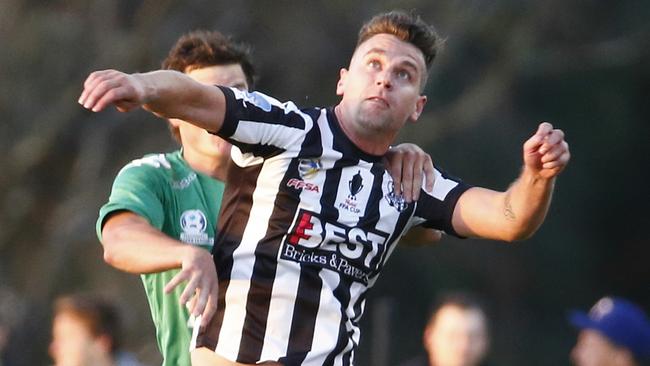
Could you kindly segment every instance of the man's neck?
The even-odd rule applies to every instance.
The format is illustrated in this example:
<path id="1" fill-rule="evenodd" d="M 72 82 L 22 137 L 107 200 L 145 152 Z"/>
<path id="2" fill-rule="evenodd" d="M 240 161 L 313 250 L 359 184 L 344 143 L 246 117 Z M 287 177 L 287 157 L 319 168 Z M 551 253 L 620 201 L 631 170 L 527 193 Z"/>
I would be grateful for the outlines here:
<path id="1" fill-rule="evenodd" d="M 366 153 L 371 155 L 382 156 L 388 151 L 392 139 L 385 139 L 388 141 L 383 141 L 380 135 L 363 133 L 354 128 L 349 122 L 351 118 L 344 113 L 344 110 L 339 103 L 334 109 L 335 114 L 339 122 L 340 127 L 348 138 L 361 150 Z"/>
<path id="2" fill-rule="evenodd" d="M 196 171 L 221 181 L 225 182 L 227 175 L 227 162 L 223 159 L 201 155 L 190 150 L 184 149 L 182 153 L 184 159 L 191 168 Z"/>

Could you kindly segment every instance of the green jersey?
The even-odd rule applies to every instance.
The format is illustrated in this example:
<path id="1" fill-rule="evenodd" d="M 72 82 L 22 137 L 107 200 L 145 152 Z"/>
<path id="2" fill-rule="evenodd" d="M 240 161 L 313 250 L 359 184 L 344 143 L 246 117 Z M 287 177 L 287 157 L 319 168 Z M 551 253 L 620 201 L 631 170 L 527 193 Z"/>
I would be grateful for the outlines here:
<path id="1" fill-rule="evenodd" d="M 98 236 L 101 240 L 102 227 L 109 214 L 119 211 L 130 211 L 148 220 L 150 224 L 167 235 L 190 245 L 198 245 L 210 251 L 214 241 L 216 224 L 221 202 L 224 184 L 215 179 L 192 170 L 182 156 L 181 150 L 167 154 L 147 155 L 128 164 L 119 172 L 114 182 L 109 200 L 100 210 L 96 227 Z M 164 360 L 163 365 L 190 365 L 189 347 L 191 332 L 188 322 L 189 314 L 187 309 L 178 303 L 183 287 L 179 286 L 169 295 L 164 294 L 164 286 L 180 271 L 176 269 L 158 273 L 141 275 L 156 330 L 157 341 Z"/>

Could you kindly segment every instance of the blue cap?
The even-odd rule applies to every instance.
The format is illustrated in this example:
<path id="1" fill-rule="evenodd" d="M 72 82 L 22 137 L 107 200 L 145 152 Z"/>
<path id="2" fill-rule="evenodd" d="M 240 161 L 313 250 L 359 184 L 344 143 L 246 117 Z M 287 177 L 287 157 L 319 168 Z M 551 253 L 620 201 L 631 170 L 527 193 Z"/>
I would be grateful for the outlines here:
<path id="1" fill-rule="evenodd" d="M 634 354 L 637 359 L 643 360 L 650 357 L 650 322 L 641 308 L 625 299 L 612 297 L 605 297 L 598 301 L 591 309 L 588 314 L 580 311 L 572 311 L 569 316 L 570 323 L 579 329 L 592 329 L 598 331 L 606 337 L 613 343 L 617 345 L 628 349 Z"/>

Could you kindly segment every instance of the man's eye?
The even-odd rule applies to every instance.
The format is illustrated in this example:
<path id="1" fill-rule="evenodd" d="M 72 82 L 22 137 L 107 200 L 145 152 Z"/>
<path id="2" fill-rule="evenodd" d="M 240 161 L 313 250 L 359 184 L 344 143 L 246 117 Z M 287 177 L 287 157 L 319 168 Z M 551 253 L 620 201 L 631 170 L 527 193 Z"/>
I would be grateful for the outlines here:
<path id="1" fill-rule="evenodd" d="M 410 73 L 409 73 L 406 71 L 402 70 L 397 72 L 397 76 L 399 79 L 406 80 L 410 80 L 411 78 Z"/>
<path id="2" fill-rule="evenodd" d="M 371 68 L 375 69 L 379 69 L 381 65 L 378 60 L 372 60 L 368 62 L 368 64 Z"/>

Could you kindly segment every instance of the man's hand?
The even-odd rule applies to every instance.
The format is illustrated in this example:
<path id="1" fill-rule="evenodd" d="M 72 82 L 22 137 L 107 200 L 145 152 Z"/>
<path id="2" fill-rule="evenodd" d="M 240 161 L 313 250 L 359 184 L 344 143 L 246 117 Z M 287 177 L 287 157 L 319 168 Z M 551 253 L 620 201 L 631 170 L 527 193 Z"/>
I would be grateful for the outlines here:
<path id="1" fill-rule="evenodd" d="M 549 122 L 542 122 L 539 126 L 537 132 L 523 144 L 524 167 L 537 176 L 545 179 L 549 179 L 558 175 L 566 166 L 570 158 L 570 155 L 568 143 L 564 140 L 564 131 L 554 128 Z"/>
<path id="2" fill-rule="evenodd" d="M 145 85 L 143 81 L 135 75 L 130 75 L 114 70 L 103 70 L 91 73 L 84 83 L 84 89 L 78 101 L 84 108 L 92 110 L 94 112 L 98 112 L 110 105 L 115 105 L 120 112 L 126 112 L 143 105 L 147 102 Z"/>
<path id="3" fill-rule="evenodd" d="M 218 280 L 216 271 L 211 254 L 207 251 L 203 249 L 191 246 L 187 246 L 186 255 L 183 256 L 181 271 L 168 282 L 164 288 L 165 293 L 169 293 L 182 282 L 188 281 L 180 297 L 179 301 L 182 306 L 188 304 L 188 308 L 191 314 L 195 316 L 202 315 L 200 327 L 205 327 L 217 310 L 218 288 Z"/>
<path id="4" fill-rule="evenodd" d="M 385 155 L 384 160 L 387 169 L 393 178 L 395 191 L 397 195 L 404 194 L 404 199 L 408 202 L 417 201 L 422 187 L 423 176 L 426 176 L 426 190 L 433 190 L 434 174 L 434 169 L 431 157 L 418 146 L 414 144 L 406 143 L 391 148 Z"/>

